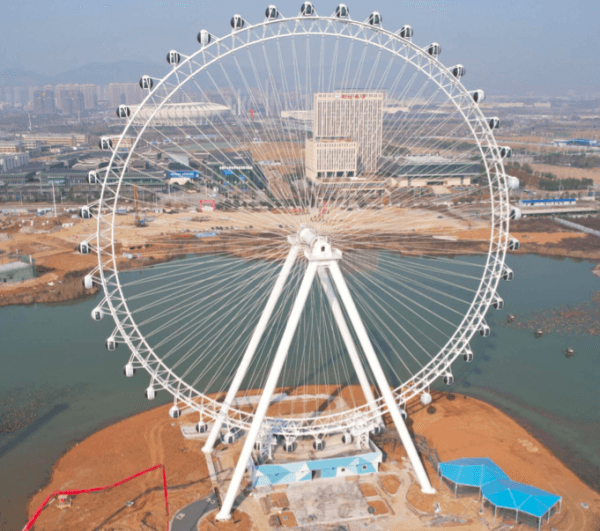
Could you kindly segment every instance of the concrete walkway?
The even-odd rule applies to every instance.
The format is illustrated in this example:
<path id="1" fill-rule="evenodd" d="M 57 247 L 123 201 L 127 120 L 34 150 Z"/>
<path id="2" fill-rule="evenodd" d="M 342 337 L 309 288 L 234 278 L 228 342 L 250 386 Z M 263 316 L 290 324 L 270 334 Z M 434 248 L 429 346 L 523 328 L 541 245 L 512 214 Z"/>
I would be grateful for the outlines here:
<path id="1" fill-rule="evenodd" d="M 170 529 L 173 531 L 196 531 L 198 520 L 207 513 L 218 508 L 218 504 L 216 494 L 213 492 L 207 496 L 188 505 L 177 512 L 171 522 Z"/>

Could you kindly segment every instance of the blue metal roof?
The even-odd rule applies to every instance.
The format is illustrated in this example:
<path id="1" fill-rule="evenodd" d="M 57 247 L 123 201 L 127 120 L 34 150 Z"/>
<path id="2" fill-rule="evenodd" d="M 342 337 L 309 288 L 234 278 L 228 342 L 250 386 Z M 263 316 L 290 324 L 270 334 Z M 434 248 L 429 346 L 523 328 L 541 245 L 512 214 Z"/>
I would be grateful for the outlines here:
<path id="1" fill-rule="evenodd" d="M 516 510 L 530 514 L 540 518 L 546 514 L 555 504 L 561 500 L 561 497 L 531 486 L 515 482 L 508 479 L 500 479 L 487 484 L 482 487 L 482 495 L 497 507 Z"/>
<path id="2" fill-rule="evenodd" d="M 442 475 L 453 482 L 458 484 L 467 486 L 480 487 L 499 479 L 509 479 L 507 475 L 489 458 L 463 458 L 439 464 Z"/>
<path id="3" fill-rule="evenodd" d="M 536 199 L 522 200 L 523 203 L 532 204 L 558 203 L 576 202 L 576 198 L 561 198 L 559 199 Z"/>

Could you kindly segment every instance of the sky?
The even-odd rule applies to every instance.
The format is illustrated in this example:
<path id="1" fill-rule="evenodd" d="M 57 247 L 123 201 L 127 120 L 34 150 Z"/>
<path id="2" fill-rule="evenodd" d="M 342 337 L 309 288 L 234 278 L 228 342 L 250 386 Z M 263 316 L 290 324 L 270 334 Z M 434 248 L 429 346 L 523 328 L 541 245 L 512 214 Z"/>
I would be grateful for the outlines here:
<path id="1" fill-rule="evenodd" d="M 413 41 L 423 46 L 435 41 L 442 45 L 441 61 L 448 66 L 460 63 L 466 67 L 469 89 L 483 88 L 490 94 L 516 96 L 600 96 L 600 5 L 590 0 L 470 0 L 456 1 L 350 0 L 346 3 L 354 20 L 365 20 L 374 9 L 382 13 L 384 28 L 395 30 L 408 23 L 414 27 Z M 230 33 L 230 17 L 237 12 L 251 23 L 262 22 L 267 2 L 254 0 L 220 0 L 165 2 L 130 0 L 22 0 L 4 3 L 0 10 L 0 72 L 19 69 L 48 74 L 55 74 L 95 62 L 110 63 L 123 59 L 161 64 L 170 48 L 190 53 L 197 49 L 196 35 L 201 28 L 219 36 Z M 294 16 L 299 12 L 301 0 L 274 2 L 283 15 Z M 318 13 L 329 15 L 335 10 L 336 2 L 316 0 L 314 4 Z M 137 81 L 139 72 L 134 72 L 131 81 Z"/>

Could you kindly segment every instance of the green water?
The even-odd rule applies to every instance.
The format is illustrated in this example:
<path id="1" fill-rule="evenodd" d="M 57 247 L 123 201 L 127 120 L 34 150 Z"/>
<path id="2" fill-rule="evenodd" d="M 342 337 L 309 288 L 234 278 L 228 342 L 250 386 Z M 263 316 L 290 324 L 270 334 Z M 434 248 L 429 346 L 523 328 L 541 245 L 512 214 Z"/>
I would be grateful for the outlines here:
<path id="1" fill-rule="evenodd" d="M 109 319 L 93 323 L 89 314 L 98 302 L 100 296 L 79 303 L 0 308 L 0 335 L 2 339 L 0 355 L 0 425 L 11 427 L 12 433 L 0 432 L 0 484 L 4 485 L 0 499 L 0 529 L 21 529 L 25 523 L 25 505 L 28 497 L 46 481 L 53 464 L 66 449 L 95 431 L 120 419 L 171 400 L 163 391 L 153 403 L 143 398 L 149 377 L 138 372 L 134 378 L 126 379 L 121 371 L 130 354 L 123 346 L 111 353 L 104 348 L 104 341 L 114 328 Z M 528 256 L 510 256 L 508 262 L 516 273 L 514 281 L 499 286 L 506 305 L 503 311 L 490 311 L 487 318 L 493 332 L 489 338 L 475 337 L 471 343 L 476 359 L 470 364 L 455 362 L 454 369 L 456 384 L 450 389 L 483 399 L 505 410 L 529 428 L 581 477 L 600 491 L 600 408 L 598 402 L 600 387 L 600 337 L 575 328 L 569 333 L 551 332 L 536 340 L 530 330 L 505 325 L 506 315 L 513 312 L 520 320 L 538 312 L 568 305 L 575 307 L 590 302 L 593 293 L 600 290 L 600 279 L 591 274 L 593 263 Z M 568 347 L 575 349 L 576 357 L 567 360 L 562 352 Z M 17 418 L 23 422 L 20 427 L 5 421 Z"/>

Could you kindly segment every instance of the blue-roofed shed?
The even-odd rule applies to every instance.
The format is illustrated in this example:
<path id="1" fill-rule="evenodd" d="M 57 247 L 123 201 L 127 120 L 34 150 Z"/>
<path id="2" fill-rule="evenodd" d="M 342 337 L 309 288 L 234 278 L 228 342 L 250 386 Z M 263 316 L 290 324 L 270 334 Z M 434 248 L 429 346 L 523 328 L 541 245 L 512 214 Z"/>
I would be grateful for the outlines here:
<path id="1" fill-rule="evenodd" d="M 516 519 L 518 520 L 519 512 L 529 514 L 538 518 L 538 529 L 540 528 L 542 518 L 547 515 L 549 520 L 550 513 L 552 508 L 559 504 L 559 511 L 561 505 L 562 499 L 561 497 L 526 484 L 519 483 L 508 479 L 500 479 L 487 484 L 482 487 L 482 497 L 495 506 L 495 516 L 498 507 L 516 511 Z"/>
<path id="2" fill-rule="evenodd" d="M 439 474 L 455 484 L 455 492 L 458 485 L 481 488 L 482 486 L 499 479 L 509 479 L 507 475 L 489 458 L 463 458 L 439 464 Z"/>
<path id="3" fill-rule="evenodd" d="M 549 520 L 552 510 L 558 503 L 560 509 L 562 497 L 528 485 L 511 481 L 501 468 L 488 458 L 463 458 L 438 464 L 438 475 L 453 483 L 455 495 L 459 486 L 479 488 L 482 499 L 482 507 L 485 500 L 494 506 L 494 518 L 498 508 L 516 511 L 516 519 L 518 520 L 519 512 L 528 514 L 536 518 L 538 522 L 538 530 L 541 526 L 542 517 L 547 516 Z"/>

